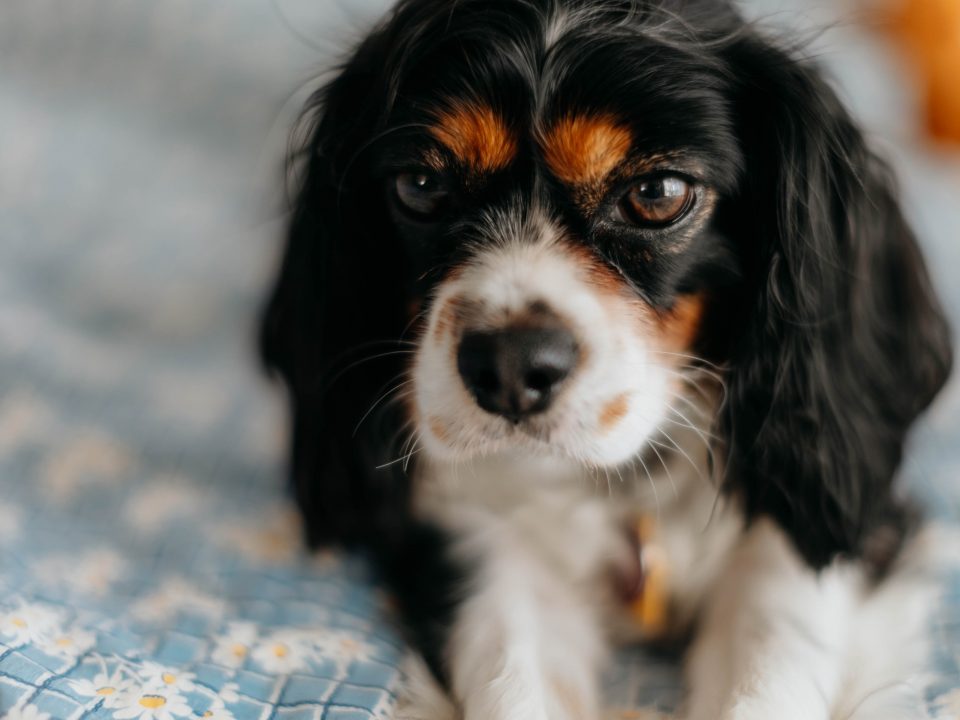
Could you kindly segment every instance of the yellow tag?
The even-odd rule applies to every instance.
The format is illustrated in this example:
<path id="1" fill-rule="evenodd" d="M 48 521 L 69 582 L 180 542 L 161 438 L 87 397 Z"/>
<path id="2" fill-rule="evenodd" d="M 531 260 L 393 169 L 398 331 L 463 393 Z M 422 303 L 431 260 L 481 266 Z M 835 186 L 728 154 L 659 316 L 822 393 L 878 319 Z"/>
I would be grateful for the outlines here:
<path id="1" fill-rule="evenodd" d="M 667 629 L 668 589 L 669 574 L 666 556 L 662 548 L 655 542 L 656 532 L 656 520 L 650 516 L 641 516 L 636 525 L 641 557 L 641 566 L 644 578 L 642 591 L 632 604 L 631 611 L 645 637 L 656 637 L 663 634 Z"/>

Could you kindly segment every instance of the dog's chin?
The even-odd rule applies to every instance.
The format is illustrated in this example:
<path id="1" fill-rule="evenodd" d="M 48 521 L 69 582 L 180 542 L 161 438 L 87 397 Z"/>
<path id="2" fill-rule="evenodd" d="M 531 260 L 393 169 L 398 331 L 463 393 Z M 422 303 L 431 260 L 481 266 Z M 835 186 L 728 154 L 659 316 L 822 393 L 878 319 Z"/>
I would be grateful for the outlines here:
<path id="1" fill-rule="evenodd" d="M 460 425 L 456 432 L 438 433 L 436 426 L 420 426 L 417 431 L 424 453 L 434 461 L 453 463 L 465 463 L 490 459 L 558 461 L 591 469 L 615 469 L 634 462 L 643 452 L 657 426 L 637 427 L 629 438 L 597 437 L 590 433 L 569 432 L 569 428 L 578 426 L 575 417 L 564 423 L 547 417 L 528 419 L 517 423 L 487 415 L 480 424 Z"/>

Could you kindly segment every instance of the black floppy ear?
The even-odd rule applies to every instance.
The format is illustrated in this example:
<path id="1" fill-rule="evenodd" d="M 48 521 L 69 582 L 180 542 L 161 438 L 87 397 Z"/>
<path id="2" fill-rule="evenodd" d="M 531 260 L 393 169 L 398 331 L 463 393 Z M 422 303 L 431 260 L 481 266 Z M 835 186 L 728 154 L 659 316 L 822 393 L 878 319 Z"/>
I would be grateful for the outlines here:
<path id="1" fill-rule="evenodd" d="M 291 483 L 303 514 L 308 543 L 312 546 L 331 543 L 355 544 L 387 531 L 391 523 L 401 521 L 409 497 L 405 473 L 396 465 L 386 467 L 405 422 L 403 408 L 394 402 L 376 402 L 402 379 L 405 355 L 399 351 L 409 306 L 403 273 L 404 257 L 387 224 L 380 189 L 371 178 L 361 149 L 377 130 L 388 102 L 372 100 L 387 97 L 382 33 L 371 35 L 335 80 L 311 99 L 305 120 L 312 121 L 309 139 L 303 151 L 301 182 L 295 198 L 281 268 L 261 322 L 260 343 L 264 364 L 281 375 L 287 387 L 292 415 Z"/>
<path id="2" fill-rule="evenodd" d="M 742 329 L 732 343 L 728 399 L 722 419 L 728 444 L 728 483 L 743 496 L 748 516 L 771 515 L 786 529 L 808 562 L 819 568 L 840 553 L 882 561 L 896 548 L 884 546 L 883 538 L 903 536 L 905 514 L 892 497 L 891 485 L 911 422 L 928 406 L 948 376 L 952 360 L 949 333 L 912 232 L 901 214 L 889 169 L 866 147 L 864 138 L 832 90 L 815 71 L 751 35 L 731 46 L 729 59 L 738 85 L 736 112 L 747 158 L 745 178 L 729 218 L 750 283 L 738 301 L 737 316 Z"/>

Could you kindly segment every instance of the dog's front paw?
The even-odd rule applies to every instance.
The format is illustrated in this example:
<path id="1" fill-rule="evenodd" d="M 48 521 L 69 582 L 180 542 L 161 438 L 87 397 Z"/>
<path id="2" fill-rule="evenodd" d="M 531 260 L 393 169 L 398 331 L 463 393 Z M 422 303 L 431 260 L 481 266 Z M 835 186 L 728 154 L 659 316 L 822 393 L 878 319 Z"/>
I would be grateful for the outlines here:
<path id="1" fill-rule="evenodd" d="M 394 716 L 396 720 L 461 720 L 462 716 L 448 696 L 419 656 L 410 654 L 405 660 L 402 667 L 403 679 Z"/>
<path id="2" fill-rule="evenodd" d="M 802 707 L 794 698 L 781 697 L 774 701 L 768 698 L 745 697 L 735 700 L 729 710 L 719 715 L 720 720 L 830 720 L 829 710 L 821 704 L 814 706 L 807 705 Z"/>
<path id="3" fill-rule="evenodd" d="M 595 694 L 586 682 L 567 682 L 542 677 L 522 678 L 518 676 L 502 675 L 486 685 L 478 687 L 463 703 L 465 720 L 600 720 L 601 714 L 596 707 Z"/>

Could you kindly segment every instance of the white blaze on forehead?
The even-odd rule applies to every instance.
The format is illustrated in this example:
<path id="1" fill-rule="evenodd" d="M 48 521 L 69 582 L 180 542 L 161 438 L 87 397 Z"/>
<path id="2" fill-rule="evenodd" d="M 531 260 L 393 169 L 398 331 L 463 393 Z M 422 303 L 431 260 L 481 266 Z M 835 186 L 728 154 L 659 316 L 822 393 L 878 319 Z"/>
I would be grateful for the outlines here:
<path id="1" fill-rule="evenodd" d="M 551 310 L 572 325 L 574 331 L 582 331 L 604 321 L 604 310 L 595 293 L 591 291 L 584 269 L 571 260 L 556 240 L 547 239 L 533 244 L 519 243 L 493 249 L 485 254 L 462 275 L 460 288 L 467 298 L 483 305 L 491 322 L 498 323 L 508 320 L 511 314 L 525 312 L 533 303 L 543 303 Z"/>
<path id="2" fill-rule="evenodd" d="M 478 253 L 459 278 L 456 290 L 503 318 L 504 313 L 524 312 L 533 302 L 545 302 L 550 309 L 571 323 L 602 321 L 602 307 L 589 285 L 585 267 L 575 261 L 562 243 L 563 231 L 544 209 L 536 206 L 528 210 L 518 203 L 513 207 L 487 214 L 482 231 L 488 247 Z"/>

